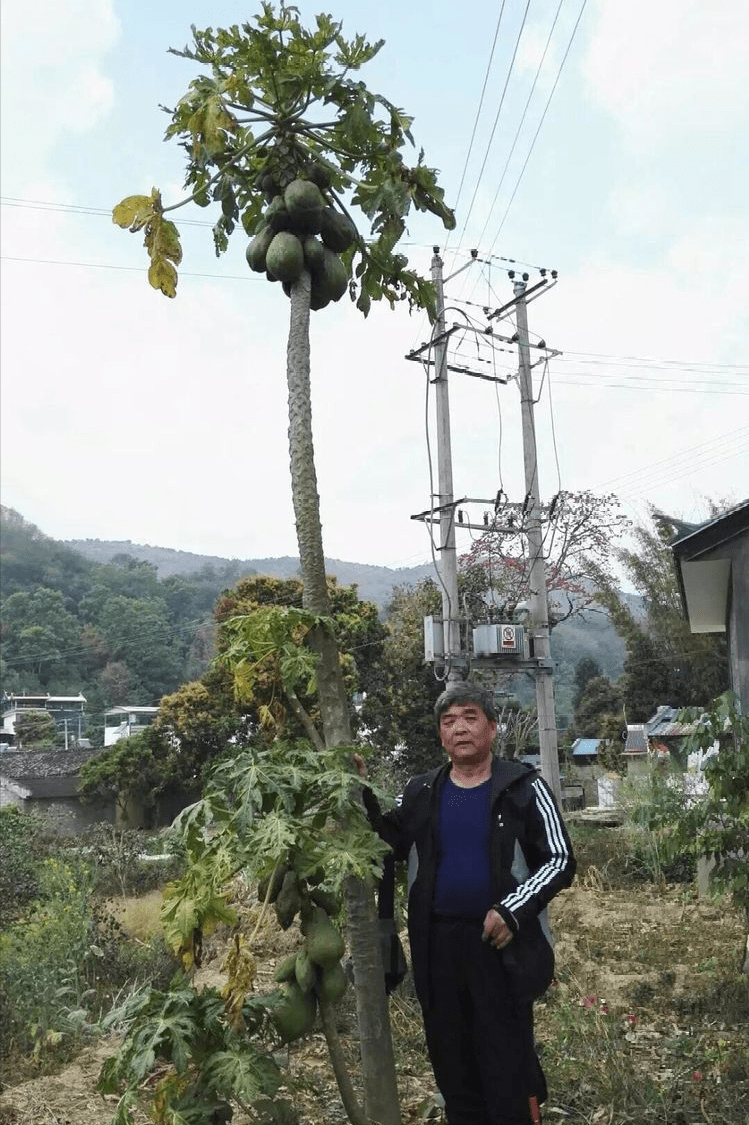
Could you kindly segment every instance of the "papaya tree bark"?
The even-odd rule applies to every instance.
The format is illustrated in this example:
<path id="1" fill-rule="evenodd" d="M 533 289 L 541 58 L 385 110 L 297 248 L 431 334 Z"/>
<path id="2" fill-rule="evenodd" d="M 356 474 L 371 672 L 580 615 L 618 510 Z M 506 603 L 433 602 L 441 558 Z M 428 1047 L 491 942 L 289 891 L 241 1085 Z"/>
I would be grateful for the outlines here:
<path id="1" fill-rule="evenodd" d="M 287 366 L 290 465 L 294 511 L 303 585 L 303 607 L 321 616 L 330 616 L 330 602 L 327 588 L 313 441 L 310 372 L 310 276 L 306 269 L 291 287 Z M 350 946 L 353 961 L 366 1117 L 379 1125 L 401 1125 L 392 1040 L 372 883 L 351 879 L 346 888 Z M 335 637 L 329 629 L 319 626 L 309 639 L 319 656 L 317 675 L 319 701 L 326 747 L 352 743 L 348 702 Z"/>

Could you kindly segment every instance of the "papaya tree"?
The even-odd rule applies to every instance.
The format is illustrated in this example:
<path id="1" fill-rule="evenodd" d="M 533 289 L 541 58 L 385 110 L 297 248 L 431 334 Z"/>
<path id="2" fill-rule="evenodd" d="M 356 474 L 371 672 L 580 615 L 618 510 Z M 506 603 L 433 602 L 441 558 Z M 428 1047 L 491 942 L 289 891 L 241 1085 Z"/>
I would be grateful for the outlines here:
<path id="1" fill-rule="evenodd" d="M 142 234 L 150 261 L 148 282 L 168 297 L 175 297 L 181 253 L 178 227 L 167 215 L 188 202 L 221 210 L 213 229 L 216 254 L 224 252 L 235 231 L 248 239 L 247 264 L 283 289 L 290 302 L 287 365 L 291 483 L 306 610 L 318 618 L 310 640 L 318 656 L 316 680 L 325 747 L 351 744 L 349 707 L 329 611 L 312 434 L 309 317 L 348 294 L 365 316 L 373 300 L 402 301 L 434 313 L 434 290 L 396 249 L 411 208 L 433 213 L 451 230 L 456 222 L 421 152 L 413 165 L 406 165 L 401 150 L 413 142 L 410 117 L 383 96 L 371 92 L 355 75 L 383 46 L 359 35 L 345 39 L 340 24 L 322 13 L 309 30 L 301 24 L 296 8 L 265 3 L 254 21 L 224 29 L 192 30 L 192 44 L 173 53 L 203 68 L 169 115 L 166 139 L 177 139 L 186 152 L 186 198 L 166 206 L 158 190 L 124 199 L 112 212 L 115 224 Z M 393 1058 L 371 888 L 358 880 L 348 886 L 349 935 L 355 971 L 366 1113 L 383 1125 L 399 1122 Z M 351 212 L 359 211 L 369 229 L 365 238 Z"/>

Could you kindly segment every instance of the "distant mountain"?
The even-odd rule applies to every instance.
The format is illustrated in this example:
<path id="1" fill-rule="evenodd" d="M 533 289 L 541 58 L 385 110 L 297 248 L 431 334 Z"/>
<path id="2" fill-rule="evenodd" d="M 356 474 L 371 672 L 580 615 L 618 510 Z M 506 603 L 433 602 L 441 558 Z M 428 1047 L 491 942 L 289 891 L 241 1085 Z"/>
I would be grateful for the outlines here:
<path id="1" fill-rule="evenodd" d="M 126 554 L 156 566 L 160 579 L 174 575 L 193 576 L 208 566 L 221 572 L 226 580 L 232 582 L 245 575 L 262 574 L 280 578 L 292 577 L 299 573 L 299 559 L 291 556 L 237 560 L 123 541 L 86 540 L 66 540 L 65 545 L 87 558 L 100 563 L 106 563 L 119 554 Z M 598 662 L 604 674 L 616 681 L 621 674 L 626 653 L 624 642 L 617 634 L 607 616 L 590 611 L 582 618 L 573 618 L 554 628 L 551 639 L 552 653 L 558 674 L 564 666 L 568 676 L 582 656 L 589 656 Z M 326 570 L 344 585 L 355 584 L 362 599 L 374 602 L 381 610 L 386 608 L 395 585 L 411 585 L 434 574 L 431 564 L 397 569 L 326 558 Z M 642 599 L 632 596 L 632 607 L 637 613 L 637 603 Z"/>
<path id="2" fill-rule="evenodd" d="M 64 545 L 93 561 L 106 564 L 119 554 L 126 554 L 155 566 L 161 579 L 174 575 L 190 576 L 210 567 L 220 571 L 234 580 L 247 575 L 260 574 L 281 578 L 293 577 L 299 574 L 299 559 L 291 556 L 237 560 L 148 545 L 136 544 L 130 541 L 104 541 L 96 539 L 66 540 Z M 329 558 L 326 562 L 326 570 L 342 585 L 356 585 L 361 599 L 374 602 L 383 610 L 391 598 L 393 586 L 413 584 L 434 573 L 430 564 L 407 568 L 393 568 L 350 562 Z"/>

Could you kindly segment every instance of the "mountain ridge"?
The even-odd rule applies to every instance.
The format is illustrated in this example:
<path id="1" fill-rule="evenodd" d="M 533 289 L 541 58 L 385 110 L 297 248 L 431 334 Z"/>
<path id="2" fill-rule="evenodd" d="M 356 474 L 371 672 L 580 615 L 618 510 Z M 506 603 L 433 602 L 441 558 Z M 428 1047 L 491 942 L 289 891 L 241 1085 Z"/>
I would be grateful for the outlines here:
<path id="1" fill-rule="evenodd" d="M 126 554 L 156 566 L 159 578 L 195 574 L 207 566 L 234 573 L 234 578 L 255 574 L 264 574 L 285 579 L 299 574 L 299 558 L 292 556 L 265 557 L 248 559 L 228 558 L 216 555 L 204 555 L 179 549 L 134 543 L 130 540 L 71 539 L 60 541 L 66 546 L 94 562 L 106 563 L 119 554 Z M 393 586 L 414 583 L 434 574 L 432 564 L 422 564 L 411 567 L 394 568 L 373 564 L 351 562 L 325 556 L 326 570 L 342 585 L 356 585 L 361 599 L 375 602 L 383 610 L 391 598 Z"/>

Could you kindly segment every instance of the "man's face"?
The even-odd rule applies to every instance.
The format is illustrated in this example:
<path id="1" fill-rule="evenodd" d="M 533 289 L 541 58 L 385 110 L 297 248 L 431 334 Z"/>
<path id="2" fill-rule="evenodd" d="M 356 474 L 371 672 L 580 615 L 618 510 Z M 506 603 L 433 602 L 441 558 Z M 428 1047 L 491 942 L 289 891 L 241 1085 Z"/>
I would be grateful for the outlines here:
<path id="1" fill-rule="evenodd" d="M 460 765 L 479 764 L 486 761 L 491 755 L 491 750 L 497 727 L 495 722 L 491 722 L 476 703 L 451 704 L 442 714 L 439 728 L 442 745 L 453 763 Z"/>

